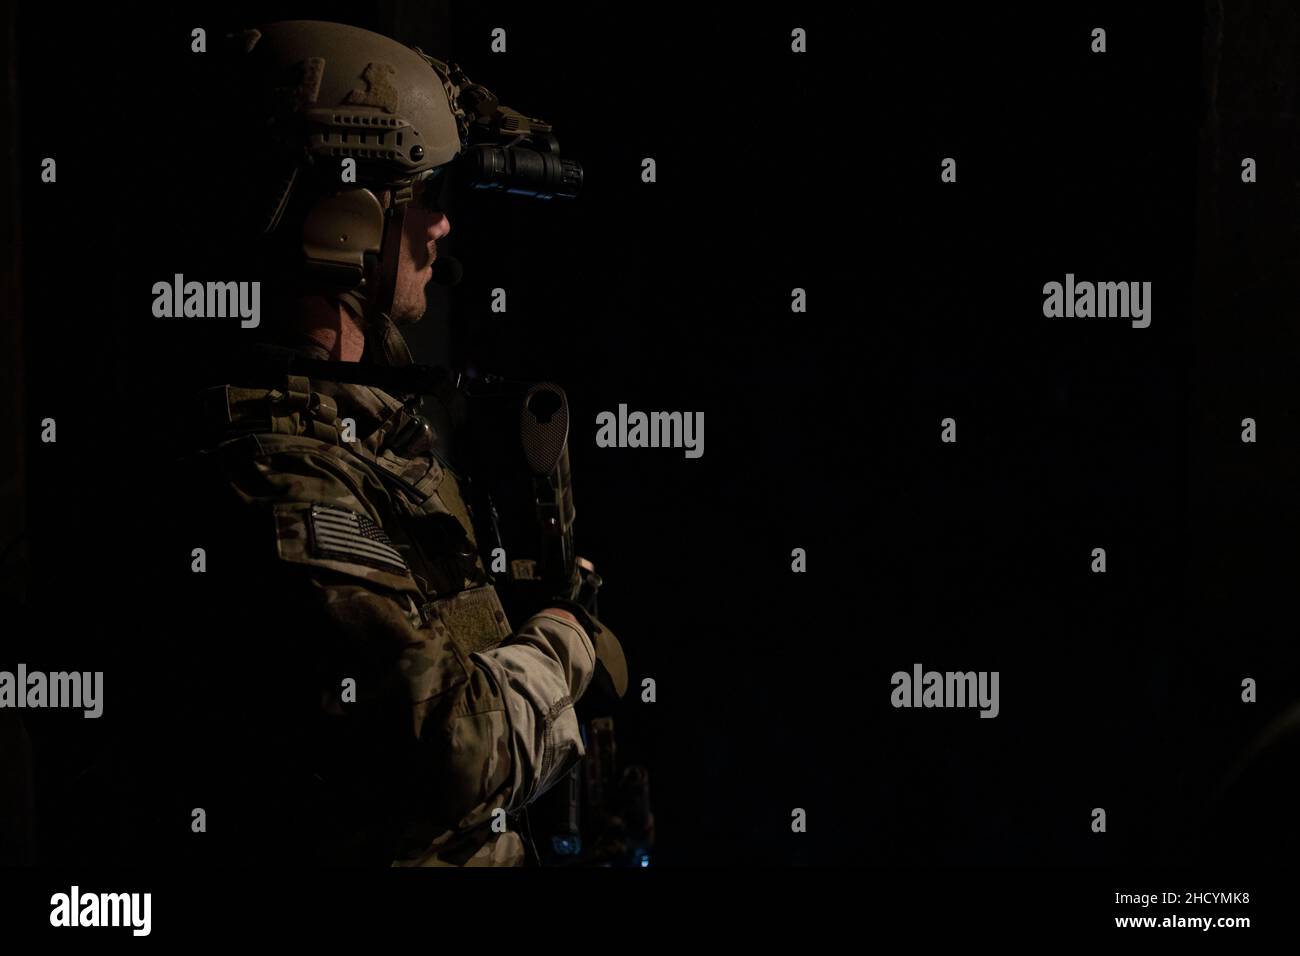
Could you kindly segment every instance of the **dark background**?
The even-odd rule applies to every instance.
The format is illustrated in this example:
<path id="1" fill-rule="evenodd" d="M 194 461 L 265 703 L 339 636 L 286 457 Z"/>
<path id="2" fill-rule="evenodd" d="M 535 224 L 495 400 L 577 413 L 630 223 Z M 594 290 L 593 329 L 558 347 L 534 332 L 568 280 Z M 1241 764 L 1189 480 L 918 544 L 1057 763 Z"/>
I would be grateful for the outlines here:
<path id="1" fill-rule="evenodd" d="M 1300 695 L 1300 658 L 1294 640 L 1296 409 L 1297 94 L 1300 14 L 1281 3 L 1074 6 L 1069 10 L 742 10 L 489 7 L 387 2 L 376 5 L 209 4 L 141 17 L 22 4 L 9 46 L 17 61 L 6 239 L 21 253 L 21 307 L 11 286 L 8 429 L 6 592 L 13 604 L 0 665 L 107 671 L 105 719 L 24 711 L 33 759 L 37 840 L 16 855 L 58 865 L 83 858 L 103 800 L 76 782 L 112 725 L 115 662 L 151 589 L 130 531 L 155 492 L 158 437 L 146 381 L 170 350 L 147 290 L 183 259 L 212 164 L 190 94 L 207 68 L 189 38 L 288 17 L 340 20 L 384 32 L 459 64 L 512 107 L 555 123 L 564 153 L 582 161 L 587 182 L 576 202 L 454 208 L 444 249 L 465 262 L 463 283 L 431 292 L 431 312 L 411 339 L 419 357 L 563 383 L 581 423 L 614 408 L 705 412 L 705 457 L 694 461 L 671 449 L 596 449 L 594 424 L 576 431 L 572 450 L 581 548 L 603 572 L 602 613 L 626 644 L 634 677 L 657 680 L 658 703 L 629 703 L 619 721 L 622 755 L 651 767 L 660 864 L 1171 864 L 1202 857 L 1215 795 L 1245 746 Z M 919 661 L 928 669 L 1001 671 L 1001 715 L 891 708 L 889 675 Z M 1041 286 L 1070 272 L 1083 281 L 1152 281 L 1153 323 L 1043 319 Z M 810 53 L 789 52 L 791 27 L 808 29 Z M 509 313 L 489 312 L 489 289 L 508 289 Z M 45 155 L 58 158 L 58 185 L 38 181 Z M 940 419 L 957 418 L 958 444 L 940 444 Z M 489 53 L 489 30 L 507 29 L 508 54 Z M 1108 29 L 1108 53 L 1089 53 L 1092 27 Z M 1244 155 L 1258 159 L 1259 183 L 1239 182 Z M 1238 440 L 1244 416 L 1260 422 L 1257 445 Z M 790 573 L 791 548 L 807 548 L 808 574 Z M 958 159 L 958 183 L 939 183 L 944 156 Z M 58 419 L 58 444 L 38 441 L 45 416 Z M 1239 700 L 1245 676 L 1259 680 L 1259 704 Z M 790 313 L 791 288 L 807 289 L 808 313 Z M 1090 574 L 1092 548 L 1107 549 L 1108 573 Z M 1091 808 L 1107 809 L 1108 833 L 1090 832 Z M 657 159 L 658 183 L 640 182 L 642 157 Z M 790 832 L 792 808 L 808 810 L 808 833 Z M 157 688 L 158 720 L 182 688 Z M 1244 804 L 1273 826 L 1260 795 Z"/>

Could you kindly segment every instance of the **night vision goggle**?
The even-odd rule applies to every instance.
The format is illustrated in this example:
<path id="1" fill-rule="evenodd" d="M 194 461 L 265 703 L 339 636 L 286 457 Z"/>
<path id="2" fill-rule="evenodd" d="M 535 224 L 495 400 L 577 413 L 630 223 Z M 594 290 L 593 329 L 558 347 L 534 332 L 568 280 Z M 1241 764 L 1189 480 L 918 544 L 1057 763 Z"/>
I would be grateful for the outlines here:
<path id="1" fill-rule="evenodd" d="M 455 192 L 476 190 L 497 191 L 536 199 L 575 198 L 581 188 L 584 173 L 578 161 L 562 158 L 552 125 L 499 104 L 497 97 L 480 84 L 473 83 L 456 64 L 446 64 L 415 49 L 443 79 L 461 132 L 462 149 L 453 160 L 432 170 L 413 187 L 413 201 L 431 211 L 445 210 Z"/>

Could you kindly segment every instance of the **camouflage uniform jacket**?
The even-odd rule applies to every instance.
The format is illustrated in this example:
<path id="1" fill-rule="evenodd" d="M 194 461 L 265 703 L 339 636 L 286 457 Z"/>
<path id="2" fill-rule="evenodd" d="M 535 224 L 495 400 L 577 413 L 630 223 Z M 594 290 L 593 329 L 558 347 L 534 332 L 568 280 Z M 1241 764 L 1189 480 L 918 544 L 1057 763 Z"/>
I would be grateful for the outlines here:
<path id="1" fill-rule="evenodd" d="M 433 449 L 428 429 L 394 397 L 374 388 L 289 377 L 282 389 L 219 387 L 204 392 L 205 418 L 215 440 L 193 458 L 197 495 L 216 496 L 245 522 L 234 547 L 240 560 L 256 555 L 294 610 L 295 641 L 309 643 L 320 703 L 311 734 L 320 756 L 311 773 L 326 786 L 336 835 L 316 844 L 317 860 L 354 859 L 356 855 L 329 849 L 357 840 L 338 819 L 361 820 L 379 804 L 348 796 L 385 778 L 386 836 L 382 842 L 392 865 L 520 865 L 525 859 L 517 812 L 558 780 L 585 751 L 573 705 L 591 681 L 596 662 L 591 640 L 581 627 L 557 615 L 537 614 L 512 631 L 480 558 L 459 481 Z"/>

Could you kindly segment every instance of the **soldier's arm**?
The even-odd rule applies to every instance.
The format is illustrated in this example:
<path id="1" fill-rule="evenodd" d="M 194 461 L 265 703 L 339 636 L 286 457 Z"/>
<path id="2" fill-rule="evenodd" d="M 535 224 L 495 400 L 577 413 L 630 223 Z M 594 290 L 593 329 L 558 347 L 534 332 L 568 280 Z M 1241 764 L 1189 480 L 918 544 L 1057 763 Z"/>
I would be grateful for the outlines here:
<path id="1" fill-rule="evenodd" d="M 495 808 L 515 811 L 551 786 L 584 752 L 573 704 L 587 688 L 596 665 L 592 642 L 573 617 L 563 610 L 547 610 L 526 621 L 512 637 L 495 649 L 468 655 L 437 624 L 425 625 L 413 605 L 403 606 L 405 596 L 331 577 L 310 574 L 306 580 L 342 640 L 353 647 L 338 657 L 360 663 L 370 654 L 386 648 L 376 670 L 358 677 L 356 704 L 384 709 L 398 699 L 410 707 L 410 725 L 402 728 L 414 744 L 415 778 L 422 781 L 431 814 L 451 827 L 467 827 L 487 819 Z M 348 720 L 348 705 L 340 703 L 336 716 Z M 375 681 L 376 700 L 360 684 Z"/>

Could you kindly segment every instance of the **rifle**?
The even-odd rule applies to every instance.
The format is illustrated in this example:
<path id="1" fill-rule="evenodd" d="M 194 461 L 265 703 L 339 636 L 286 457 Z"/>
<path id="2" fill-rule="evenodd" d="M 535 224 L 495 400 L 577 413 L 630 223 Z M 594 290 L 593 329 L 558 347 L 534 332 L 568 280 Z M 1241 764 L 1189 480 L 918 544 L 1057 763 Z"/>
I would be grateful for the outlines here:
<path id="1" fill-rule="evenodd" d="M 545 606 L 565 606 L 575 612 L 600 649 L 597 600 L 603 581 L 592 562 L 576 554 L 574 540 L 575 513 L 568 443 L 570 416 L 567 396 L 559 386 L 545 381 L 520 392 L 498 378 L 487 384 L 506 387 L 470 392 L 469 423 L 474 462 L 472 491 L 487 522 L 480 539 L 492 545 L 489 554 L 512 556 L 508 562 L 493 562 L 494 582 L 512 620 L 520 620 Z M 626 687 L 626 664 L 617 678 L 600 669 L 577 708 L 587 756 L 526 811 L 526 824 L 537 862 L 542 865 L 649 865 L 654 834 L 647 769 L 633 764 L 619 772 L 611 706 Z M 501 441 L 514 425 L 519 442 Z M 507 501 L 504 523 L 498 501 Z"/>

